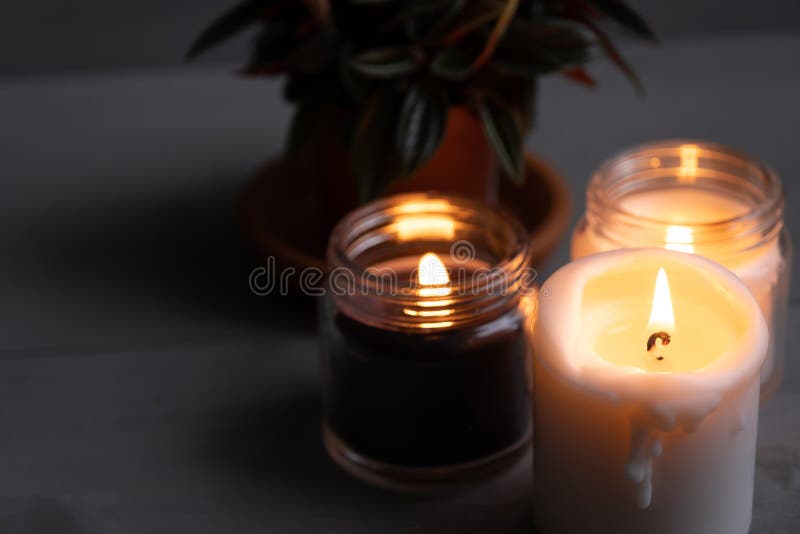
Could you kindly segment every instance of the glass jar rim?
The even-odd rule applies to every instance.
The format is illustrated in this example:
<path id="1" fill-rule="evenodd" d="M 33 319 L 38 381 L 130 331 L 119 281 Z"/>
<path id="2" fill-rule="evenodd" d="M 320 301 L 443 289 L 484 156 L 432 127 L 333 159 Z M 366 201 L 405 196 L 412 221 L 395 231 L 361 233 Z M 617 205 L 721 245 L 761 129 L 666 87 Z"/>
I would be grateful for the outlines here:
<path id="1" fill-rule="evenodd" d="M 446 326 L 474 324 L 502 313 L 515 306 L 523 289 L 529 289 L 536 274 L 531 267 L 531 246 L 528 232 L 517 219 L 501 208 L 470 198 L 434 192 L 400 194 L 382 198 L 355 209 L 340 220 L 332 231 L 327 252 L 329 279 L 345 272 L 356 283 L 352 294 L 332 289 L 334 299 L 343 311 L 361 321 L 387 328 L 425 330 Z M 386 280 L 372 273 L 375 262 L 359 261 L 359 256 L 388 241 L 386 230 L 401 217 L 434 217 L 451 218 L 456 223 L 467 225 L 472 229 L 501 240 L 504 253 L 485 261 L 488 269 L 479 276 L 459 276 L 448 283 L 448 294 L 439 307 L 420 300 L 417 285 L 398 292 L 386 291 Z M 446 243 L 451 256 L 460 253 L 455 248 L 459 243 L 472 244 L 455 236 L 452 241 L 437 239 L 441 247 Z M 440 309 L 444 317 L 439 320 L 426 319 Z M 387 254 L 381 261 L 401 258 L 404 254 Z M 410 239 L 405 245 L 414 245 L 416 240 Z M 473 247 L 472 253 L 475 260 L 477 253 Z"/>
<path id="2" fill-rule="evenodd" d="M 693 230 L 694 243 L 709 244 L 737 241 L 749 248 L 777 237 L 782 229 L 784 202 L 784 192 L 778 175 L 771 167 L 741 151 L 716 143 L 697 140 L 681 140 L 677 139 L 645 143 L 621 151 L 604 161 L 593 175 L 587 188 L 586 201 L 587 218 L 593 218 L 602 223 L 613 219 L 614 224 L 639 232 L 662 231 L 666 228 L 680 223 L 663 218 L 644 215 L 629 210 L 620 202 L 630 191 L 615 196 L 612 192 L 613 186 L 625 180 L 639 181 L 633 188 L 644 189 L 650 179 L 643 170 L 626 170 L 634 160 L 641 159 L 660 161 L 665 157 L 681 158 L 681 151 L 695 151 L 695 170 L 711 172 L 713 168 L 702 164 L 703 160 L 721 162 L 738 167 L 740 173 L 727 175 L 729 186 L 745 184 L 758 191 L 761 196 L 760 200 L 748 204 L 748 208 L 741 213 L 713 220 L 688 222 Z M 673 187 L 686 187 L 690 182 L 674 181 Z M 657 166 L 649 171 L 656 171 L 661 167 Z"/>

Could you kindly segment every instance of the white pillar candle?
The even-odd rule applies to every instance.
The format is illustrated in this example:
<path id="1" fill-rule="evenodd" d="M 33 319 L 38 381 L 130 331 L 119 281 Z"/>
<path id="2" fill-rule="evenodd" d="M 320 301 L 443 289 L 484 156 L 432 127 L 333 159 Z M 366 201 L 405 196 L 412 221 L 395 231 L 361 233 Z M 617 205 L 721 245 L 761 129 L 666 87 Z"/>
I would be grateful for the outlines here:
<path id="1" fill-rule="evenodd" d="M 758 374 L 766 353 L 768 338 L 766 323 L 752 295 L 736 276 L 717 264 L 699 256 L 659 249 L 629 249 L 598 254 L 567 264 L 544 283 L 534 330 L 534 511 L 540 534 L 606 532 L 617 534 L 746 534 L 751 519 L 759 392 Z"/>

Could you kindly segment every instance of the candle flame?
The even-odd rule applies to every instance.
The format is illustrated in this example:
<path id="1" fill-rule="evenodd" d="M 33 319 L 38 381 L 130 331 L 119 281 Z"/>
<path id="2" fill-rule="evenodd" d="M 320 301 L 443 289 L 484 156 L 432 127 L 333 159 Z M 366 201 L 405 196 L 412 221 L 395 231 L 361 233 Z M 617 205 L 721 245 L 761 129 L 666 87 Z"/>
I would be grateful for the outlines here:
<path id="1" fill-rule="evenodd" d="M 418 292 L 419 296 L 426 297 L 439 297 L 449 295 L 451 289 L 448 286 L 450 279 L 446 269 L 444 265 L 437 255 L 433 253 L 426 253 L 420 258 L 418 266 L 418 284 L 421 286 L 429 286 L 419 288 Z"/>
<path id="2" fill-rule="evenodd" d="M 681 252 L 691 253 L 695 253 L 693 234 L 693 228 L 686 226 L 675 225 L 667 227 L 666 231 L 664 248 Z"/>
<path id="3" fill-rule="evenodd" d="M 654 295 L 648 326 L 648 331 L 660 330 L 669 332 L 674 331 L 675 325 L 674 315 L 670 291 L 667 276 L 663 268 L 659 268 L 655 283 Z"/>
<path id="4" fill-rule="evenodd" d="M 434 321 L 418 323 L 418 327 L 423 329 L 446 328 L 452 326 L 455 322 L 448 320 L 436 320 L 453 314 L 453 309 L 443 308 L 453 303 L 452 299 L 442 298 L 451 294 L 450 279 L 445 266 L 435 253 L 426 253 L 420 259 L 418 264 L 417 277 L 419 287 L 416 291 L 418 296 L 426 299 L 416 301 L 416 306 L 423 309 L 417 309 L 410 307 L 403 310 L 406 315 L 417 317 L 434 319 Z M 431 299 L 427 297 L 441 297 L 437 299 Z"/>

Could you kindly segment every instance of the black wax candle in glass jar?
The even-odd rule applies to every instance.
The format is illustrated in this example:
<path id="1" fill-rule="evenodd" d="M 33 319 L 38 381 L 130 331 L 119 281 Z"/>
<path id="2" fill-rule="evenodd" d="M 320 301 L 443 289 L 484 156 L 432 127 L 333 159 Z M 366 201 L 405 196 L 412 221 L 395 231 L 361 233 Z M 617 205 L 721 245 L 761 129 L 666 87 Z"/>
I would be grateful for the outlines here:
<path id="1" fill-rule="evenodd" d="M 326 296 L 321 307 L 323 406 L 323 440 L 331 457 L 355 476 L 380 485 L 410 489 L 436 488 L 459 485 L 495 474 L 512 464 L 524 452 L 530 439 L 529 352 L 525 331 L 529 326 L 535 303 L 528 234 L 516 220 L 496 209 L 468 199 L 423 193 L 394 196 L 371 203 L 349 214 L 334 228 L 328 250 L 329 275 Z"/>

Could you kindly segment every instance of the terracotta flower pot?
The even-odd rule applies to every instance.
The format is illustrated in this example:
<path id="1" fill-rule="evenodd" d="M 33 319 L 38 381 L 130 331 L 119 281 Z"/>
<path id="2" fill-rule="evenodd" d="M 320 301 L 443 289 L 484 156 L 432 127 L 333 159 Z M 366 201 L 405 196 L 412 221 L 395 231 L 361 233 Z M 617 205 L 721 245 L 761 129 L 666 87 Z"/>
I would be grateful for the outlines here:
<path id="1" fill-rule="evenodd" d="M 245 230 L 263 260 L 273 256 L 281 266 L 293 267 L 299 271 L 309 266 L 325 270 L 325 250 L 330 231 L 339 219 L 358 205 L 355 180 L 351 171 L 351 163 L 338 128 L 323 126 L 318 128 L 305 147 L 292 155 L 272 160 L 262 168 L 243 193 L 240 213 Z M 530 155 L 526 157 L 524 185 L 518 186 L 500 177 L 499 166 L 485 139 L 479 120 L 463 108 L 453 108 L 450 113 L 444 138 L 437 152 L 412 176 L 392 182 L 386 194 L 432 190 L 480 199 L 503 206 L 516 215 L 531 232 L 535 265 L 541 265 L 554 249 L 568 226 L 570 205 L 568 192 L 561 177 L 543 162 Z"/>
<path id="2" fill-rule="evenodd" d="M 338 218 L 331 215 L 341 210 L 341 216 L 350 208 L 343 209 L 320 185 L 320 176 L 313 173 L 316 166 L 300 158 L 278 158 L 269 162 L 258 172 L 241 196 L 240 215 L 242 224 L 256 251 L 265 263 L 270 256 L 277 260 L 278 265 L 293 267 L 299 271 L 307 267 L 314 267 L 325 270 L 325 249 L 330 231 Z M 522 186 L 516 186 L 508 180 L 499 180 L 498 203 L 517 216 L 530 232 L 535 266 L 540 266 L 552 252 L 567 229 L 570 206 L 569 194 L 561 177 L 550 166 L 528 154 L 525 166 L 526 181 Z"/>
<path id="3" fill-rule="evenodd" d="M 479 120 L 464 107 L 453 107 L 450 112 L 444 137 L 438 149 L 430 159 L 410 177 L 395 181 L 388 188 L 388 194 L 416 191 L 436 190 L 468 197 L 481 199 L 493 204 L 497 202 L 500 172 L 498 163 L 486 140 Z"/>
<path id="4" fill-rule="evenodd" d="M 396 180 L 389 185 L 386 194 L 393 194 L 405 192 L 433 190 L 484 200 L 493 204 L 497 203 L 500 178 L 499 166 L 486 140 L 479 120 L 464 107 L 453 107 L 449 113 L 446 131 L 439 148 L 427 162 L 410 176 Z M 293 155 L 294 163 L 305 180 L 310 179 L 323 194 L 326 202 L 318 207 L 323 227 L 331 228 L 343 215 L 358 206 L 357 189 L 348 149 L 345 145 L 338 123 L 346 119 L 343 111 L 335 114 L 317 128 L 303 147 Z"/>

